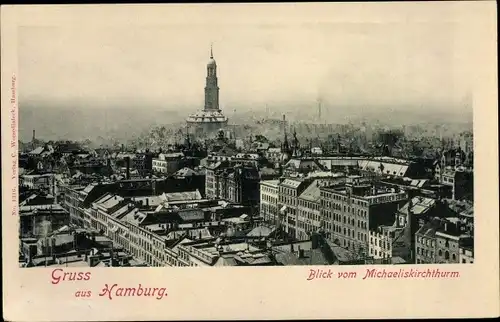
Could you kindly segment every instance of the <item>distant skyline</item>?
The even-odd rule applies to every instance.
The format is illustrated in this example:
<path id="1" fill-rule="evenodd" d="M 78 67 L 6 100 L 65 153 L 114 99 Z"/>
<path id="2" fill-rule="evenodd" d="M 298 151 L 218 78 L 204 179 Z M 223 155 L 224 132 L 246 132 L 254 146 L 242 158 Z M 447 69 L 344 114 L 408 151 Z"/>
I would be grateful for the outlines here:
<path id="1" fill-rule="evenodd" d="M 355 23 L 310 23 L 305 19 L 303 23 L 244 24 L 220 23 L 193 24 L 100 26 L 76 24 L 44 26 L 28 26 L 19 28 L 19 73 L 22 80 L 20 101 L 45 107 L 76 104 L 94 108 L 117 108 L 137 105 L 163 107 L 168 110 L 180 107 L 202 107 L 206 66 L 212 41 L 217 62 L 222 109 L 230 111 L 233 106 L 251 106 L 255 109 L 265 109 L 265 104 L 285 104 L 289 102 L 313 103 L 319 99 L 340 105 L 387 106 L 421 106 L 430 110 L 438 108 L 453 112 L 470 92 L 471 64 L 471 48 L 459 32 L 464 29 L 459 22 Z"/>
<path id="2" fill-rule="evenodd" d="M 367 115 L 387 118 L 418 109 L 418 115 L 453 115 L 472 120 L 472 108 L 477 50 L 473 31 L 460 6 L 437 6 L 433 10 L 413 4 L 394 4 L 362 6 L 366 10 L 357 10 L 355 5 L 330 4 L 330 15 L 309 5 L 271 5 L 259 15 L 250 14 L 251 5 L 240 11 L 241 5 L 213 6 L 160 6 L 154 13 L 137 6 L 133 20 L 127 11 L 113 6 L 48 9 L 43 16 L 33 14 L 33 21 L 18 28 L 18 60 L 20 115 L 20 138 L 29 138 L 33 128 L 46 128 L 40 132 L 51 136 L 72 135 L 82 136 L 106 133 L 109 129 L 131 124 L 139 128 L 182 121 L 193 111 L 203 108 L 206 67 L 212 44 L 219 71 L 220 105 L 226 115 L 246 113 L 250 111 L 262 113 L 287 113 L 291 119 L 317 115 L 317 101 L 322 100 L 324 121 L 341 123 Z M 101 118 L 97 124 L 84 124 L 70 115 L 74 111 L 85 111 L 85 122 L 96 123 L 92 116 Z M 49 110 L 62 111 L 54 122 L 44 116 Z M 38 119 L 47 119 L 47 124 L 39 124 Z"/>

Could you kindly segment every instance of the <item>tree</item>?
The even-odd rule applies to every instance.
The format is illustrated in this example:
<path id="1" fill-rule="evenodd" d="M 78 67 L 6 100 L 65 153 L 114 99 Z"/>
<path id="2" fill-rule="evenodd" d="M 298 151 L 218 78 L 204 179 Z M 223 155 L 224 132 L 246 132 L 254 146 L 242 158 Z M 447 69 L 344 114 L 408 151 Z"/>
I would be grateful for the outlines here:
<path id="1" fill-rule="evenodd" d="M 266 137 L 260 134 L 257 134 L 255 137 L 255 141 L 262 143 L 268 143 L 269 141 Z"/>

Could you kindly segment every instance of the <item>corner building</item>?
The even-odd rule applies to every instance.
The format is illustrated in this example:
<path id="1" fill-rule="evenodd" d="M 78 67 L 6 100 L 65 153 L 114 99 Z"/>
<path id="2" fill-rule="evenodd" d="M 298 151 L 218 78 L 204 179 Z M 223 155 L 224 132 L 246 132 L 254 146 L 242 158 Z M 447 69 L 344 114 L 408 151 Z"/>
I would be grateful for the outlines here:
<path id="1" fill-rule="evenodd" d="M 380 226 L 393 224 L 395 219 L 395 214 L 399 206 L 405 203 L 408 195 L 404 192 L 382 186 L 377 186 L 368 179 L 360 176 L 350 176 L 345 180 L 347 184 L 327 187 L 321 187 L 320 197 L 321 209 L 321 213 L 323 220 L 323 227 L 329 239 L 336 244 L 357 253 L 361 256 L 368 256 L 370 234 L 370 230 L 375 230 Z"/>

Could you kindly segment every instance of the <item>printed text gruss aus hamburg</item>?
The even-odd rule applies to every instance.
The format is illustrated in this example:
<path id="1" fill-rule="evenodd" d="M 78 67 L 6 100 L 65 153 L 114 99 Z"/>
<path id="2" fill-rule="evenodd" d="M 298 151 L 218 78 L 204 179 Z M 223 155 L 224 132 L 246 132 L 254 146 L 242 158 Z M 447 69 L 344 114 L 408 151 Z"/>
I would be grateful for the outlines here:
<path id="1" fill-rule="evenodd" d="M 116 284 L 108 285 L 106 283 L 104 287 L 99 294 L 100 297 L 107 297 L 111 300 L 115 297 L 142 297 L 154 297 L 158 300 L 160 300 L 167 297 L 166 288 L 148 287 L 144 287 L 140 284 L 136 287 L 121 287 Z"/>
<path id="2" fill-rule="evenodd" d="M 442 271 L 438 268 L 430 269 L 429 267 L 427 270 L 409 269 L 389 270 L 385 269 L 367 269 L 365 275 L 362 279 L 377 278 L 440 278 L 460 278 L 460 272 L 456 271 Z"/>

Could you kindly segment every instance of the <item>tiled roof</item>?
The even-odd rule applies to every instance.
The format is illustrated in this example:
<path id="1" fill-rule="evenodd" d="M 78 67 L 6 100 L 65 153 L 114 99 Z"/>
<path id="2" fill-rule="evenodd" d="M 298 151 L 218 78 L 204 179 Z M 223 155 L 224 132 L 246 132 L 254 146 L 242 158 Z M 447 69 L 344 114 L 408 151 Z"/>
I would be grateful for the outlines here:
<path id="1" fill-rule="evenodd" d="M 314 180 L 300 195 L 299 198 L 304 199 L 309 201 L 318 202 L 320 198 L 320 188 L 317 183 L 318 180 Z"/>
<path id="2" fill-rule="evenodd" d="M 286 266 L 293 265 L 329 265 L 333 264 L 336 260 L 335 255 L 333 260 L 329 260 L 326 255 L 323 249 L 320 248 L 304 251 L 304 257 L 300 257 L 295 253 L 288 252 L 286 253 L 280 253 L 276 254 L 276 261 L 281 264 Z"/>
<path id="3" fill-rule="evenodd" d="M 138 226 L 147 216 L 147 215 L 141 212 L 136 208 L 134 208 L 127 212 L 120 218 L 123 221 L 128 222 L 134 225 Z"/>
<path id="4" fill-rule="evenodd" d="M 412 206 L 411 210 L 413 214 L 423 214 L 425 213 L 429 210 L 436 204 L 436 200 L 431 198 L 422 197 L 418 196 L 420 197 L 414 197 L 412 200 Z M 400 210 L 400 212 L 405 213 L 409 212 L 408 211 L 409 203 L 406 203 Z"/>
<path id="5" fill-rule="evenodd" d="M 190 209 L 188 210 L 182 210 L 178 212 L 178 214 L 181 218 L 184 221 L 203 220 L 204 218 L 204 213 L 202 210 L 198 209 Z"/>
<path id="6" fill-rule="evenodd" d="M 247 235 L 247 236 L 252 237 L 266 237 L 272 234 L 272 233 L 277 229 L 273 227 L 273 228 L 266 226 L 261 225 L 261 226 L 256 227 L 250 231 Z"/>
<path id="7" fill-rule="evenodd" d="M 174 174 L 177 176 L 190 176 L 197 175 L 199 174 L 195 171 L 187 167 L 186 167 L 179 170 Z"/>
<path id="8" fill-rule="evenodd" d="M 129 210 L 129 205 L 127 204 L 117 210 L 110 215 L 115 218 L 119 218 L 122 215 L 128 212 Z"/>
<path id="9" fill-rule="evenodd" d="M 375 173 L 382 174 L 401 176 L 406 176 L 409 166 L 408 164 L 391 163 L 390 160 L 381 159 L 379 160 L 362 160 L 359 164 L 360 168 L 364 171 L 370 171 Z"/>
<path id="10" fill-rule="evenodd" d="M 302 182 L 302 180 L 286 179 L 280 183 L 280 185 L 292 188 L 298 188 Z"/>
<path id="11" fill-rule="evenodd" d="M 44 150 L 44 148 L 42 147 L 38 147 L 36 148 L 30 152 L 28 153 L 33 154 L 41 154 Z"/>
<path id="12" fill-rule="evenodd" d="M 398 256 L 394 257 L 391 257 L 391 264 L 404 264 L 407 262 L 404 259 Z"/>
<path id="13" fill-rule="evenodd" d="M 96 204 L 105 208 L 105 209 L 109 209 L 114 207 L 124 200 L 121 196 L 115 195 L 108 195 L 108 198 L 105 199 L 103 198 L 97 201 L 96 200 Z"/>
<path id="14" fill-rule="evenodd" d="M 199 200 L 203 198 L 198 190 L 195 191 L 178 192 L 172 193 L 163 193 L 162 198 L 167 201 L 171 202 L 176 201 L 182 201 Z"/>

